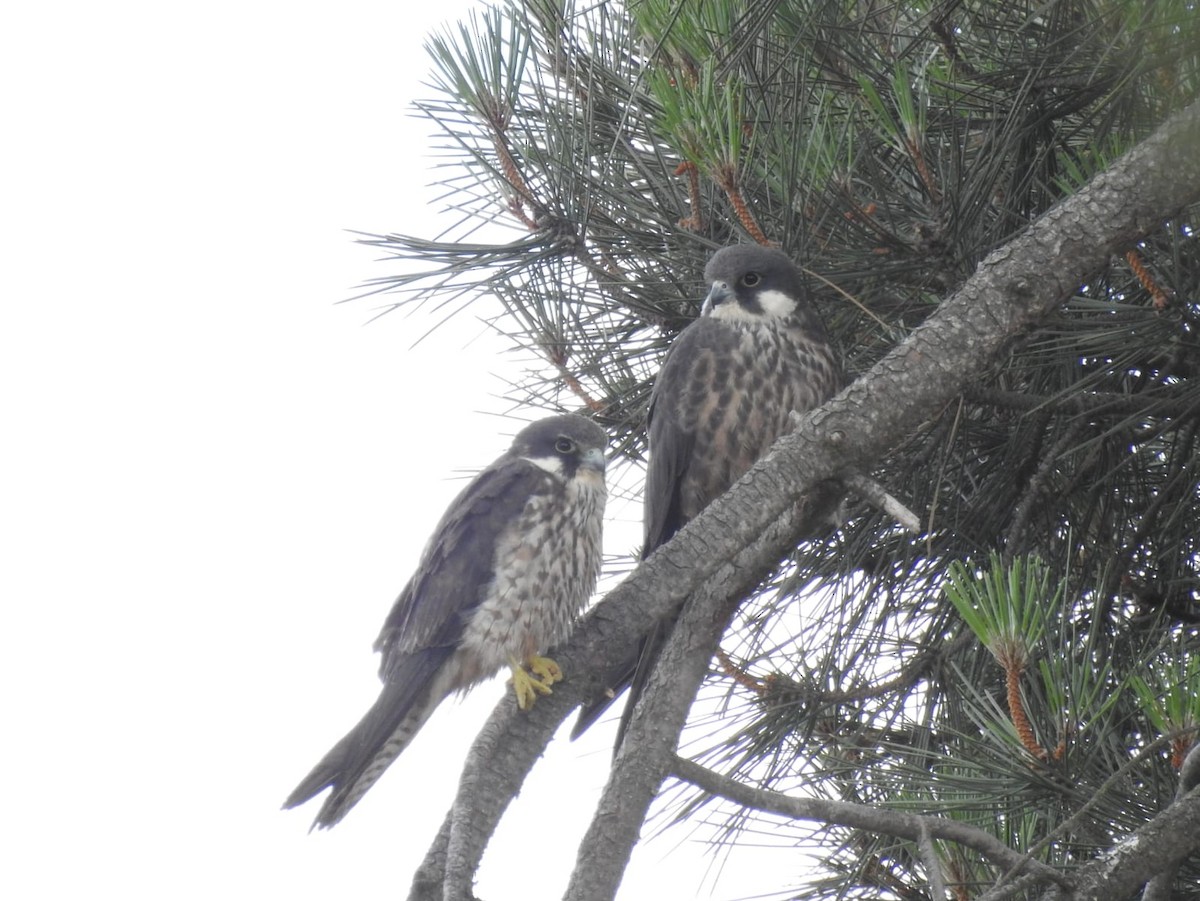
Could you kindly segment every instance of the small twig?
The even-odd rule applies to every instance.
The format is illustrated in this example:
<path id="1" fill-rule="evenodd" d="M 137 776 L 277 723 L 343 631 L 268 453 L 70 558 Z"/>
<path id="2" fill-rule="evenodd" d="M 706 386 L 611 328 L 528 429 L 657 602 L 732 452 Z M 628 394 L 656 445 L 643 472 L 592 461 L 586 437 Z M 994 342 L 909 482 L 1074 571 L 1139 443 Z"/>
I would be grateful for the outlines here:
<path id="1" fill-rule="evenodd" d="M 922 532 L 920 519 L 901 502 L 893 496 L 879 483 L 864 475 L 856 473 L 843 478 L 844 483 L 852 488 L 866 500 L 878 509 L 894 518 L 904 529 L 915 534 Z"/>
<path id="2" fill-rule="evenodd" d="M 902 240 L 883 225 L 875 214 L 877 206 L 873 201 L 868 203 L 865 207 L 859 204 L 848 184 L 842 184 L 839 189 L 849 210 L 844 214 L 848 221 L 857 221 L 880 240 L 890 244 L 904 244 Z M 889 253 L 887 249 L 875 248 L 875 253 Z"/>
<path id="3" fill-rule="evenodd" d="M 771 246 L 771 243 L 759 225 L 751 212 L 738 184 L 736 169 L 733 165 L 728 164 L 715 171 L 714 177 L 718 184 L 726 194 L 732 206 L 739 222 L 756 242 L 765 246 Z"/>
<path id="4" fill-rule="evenodd" d="M 941 202 L 941 192 L 935 180 L 922 151 L 919 142 L 912 138 L 906 136 L 902 140 L 906 150 L 917 169 L 918 175 L 929 194 L 932 201 L 936 204 Z"/>
<path id="5" fill-rule="evenodd" d="M 538 224 L 525 210 L 524 204 L 519 196 L 514 195 L 508 198 L 506 205 L 509 212 L 531 231 L 537 231 L 539 227 Z"/>
<path id="6" fill-rule="evenodd" d="M 1004 539 L 1005 555 L 1009 557 L 1024 550 L 1028 543 L 1021 539 L 1037 506 L 1037 502 L 1043 498 L 1047 484 L 1056 473 L 1060 458 L 1066 454 L 1086 424 L 1083 420 L 1077 420 L 1068 424 L 1064 432 L 1041 460 L 1032 476 L 1028 481 L 1020 501 L 1016 506 L 1011 522 Z"/>
<path id="7" fill-rule="evenodd" d="M 975 403 L 1024 412 L 1046 409 L 1073 414 L 1100 415 L 1145 414 L 1149 411 L 1165 417 L 1179 417 L 1195 415 L 1195 401 L 1181 394 L 1173 395 L 1169 389 L 1158 388 L 1131 395 L 1097 392 L 1052 396 L 969 386 L 964 390 L 964 396 Z"/>
<path id="8" fill-rule="evenodd" d="M 532 193 L 523 177 L 506 141 L 507 117 L 498 107 L 486 116 L 492 131 L 492 140 L 504 178 L 514 193 L 507 201 L 507 209 L 531 231 L 537 231 L 540 227 L 537 218 L 538 209 Z M 533 210 L 535 215 L 531 216 L 524 210 L 527 202 Z"/>
<path id="9" fill-rule="evenodd" d="M 674 171 L 675 176 L 686 175 L 688 179 L 688 190 L 691 213 L 689 216 L 679 219 L 677 224 L 681 228 L 696 232 L 700 232 L 703 228 L 703 219 L 701 215 L 701 200 L 698 167 L 692 161 L 684 161 Z"/>
<path id="10" fill-rule="evenodd" d="M 598 413 L 603 412 L 608 405 L 592 397 L 583 386 L 578 377 L 567 369 L 568 354 L 563 351 L 554 351 L 547 349 L 546 355 L 550 363 L 555 366 L 566 387 L 575 395 L 593 412 Z"/>
<path id="11" fill-rule="evenodd" d="M 1048 753 L 1037 740 L 1025 709 L 1020 690 L 1020 677 L 1025 665 L 1006 655 L 997 656 L 1005 672 L 1007 701 L 1012 722 L 1023 747 L 1036 759 L 1044 762 L 1049 758 Z"/>
<path id="12" fill-rule="evenodd" d="M 1169 304 L 1168 294 L 1158 284 L 1148 270 L 1136 249 L 1131 248 L 1125 252 L 1125 257 L 1135 275 L 1139 281 L 1152 297 L 1153 306 L 1156 311 L 1165 310 Z"/>
<path id="13" fill-rule="evenodd" d="M 1015 878 L 1006 878 L 998 884 L 981 895 L 974 899 L 974 901 L 1005 901 L 1009 898 L 1023 894 L 1037 884 L 1038 880 L 1034 875 L 1027 875 Z"/>
<path id="14" fill-rule="evenodd" d="M 964 415 L 964 401 L 961 394 L 956 401 L 952 401 L 944 407 L 939 416 L 944 415 L 951 405 L 955 406 L 950 432 L 942 446 L 947 447 L 953 447 L 958 435 L 958 430 L 962 426 Z M 943 482 L 947 480 L 947 473 L 950 463 L 950 453 L 943 453 L 933 483 L 930 497 L 935 499 L 941 497 Z M 936 502 L 929 506 L 929 515 L 926 525 L 926 545 L 927 553 L 933 554 L 933 542 L 938 506 Z"/>
<path id="15" fill-rule="evenodd" d="M 893 517 L 904 529 L 915 534 L 921 534 L 921 520 L 901 502 L 893 496 L 879 483 L 867 476 L 859 473 L 854 473 L 843 477 L 844 483 L 855 490 L 866 500 L 878 509 Z M 793 411 L 789 416 L 789 421 L 793 426 L 802 418 L 802 414 Z"/>
<path id="16" fill-rule="evenodd" d="M 944 646 L 936 650 L 930 649 L 924 650 L 902 667 L 895 677 L 874 685 L 850 691 L 816 690 L 778 674 L 769 675 L 762 681 L 767 694 L 774 697 L 803 699 L 813 705 L 856 703 L 908 689 L 928 674 L 940 661 L 951 657 L 974 641 L 974 635 L 968 631 L 962 631 Z"/>
<path id="17" fill-rule="evenodd" d="M 761 697 L 767 693 L 768 689 L 766 682 L 755 677 L 745 669 L 736 664 L 722 648 L 718 647 L 715 654 L 722 673 L 738 684 Z"/>
<path id="18" fill-rule="evenodd" d="M 533 197 L 507 144 L 505 137 L 507 126 L 506 117 L 497 111 L 490 119 L 489 123 L 492 127 L 493 144 L 498 156 L 501 170 L 507 182 L 520 197 L 531 202 Z"/>

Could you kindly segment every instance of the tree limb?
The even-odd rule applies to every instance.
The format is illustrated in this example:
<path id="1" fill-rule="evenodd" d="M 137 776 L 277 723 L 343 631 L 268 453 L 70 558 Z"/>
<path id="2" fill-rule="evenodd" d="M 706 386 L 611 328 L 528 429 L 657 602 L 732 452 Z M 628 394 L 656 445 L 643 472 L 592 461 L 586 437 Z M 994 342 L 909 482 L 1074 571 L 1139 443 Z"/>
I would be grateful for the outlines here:
<path id="1" fill-rule="evenodd" d="M 578 851 L 577 863 L 565 897 L 568 901 L 590 901 L 614 896 L 650 806 L 671 765 L 686 718 L 716 648 L 736 608 L 736 602 L 749 593 L 779 563 L 781 546 L 792 546 L 828 510 L 834 494 L 830 493 L 787 511 L 719 573 L 722 578 L 711 578 L 690 596 L 661 653 L 650 680 L 631 717 L 595 815 Z"/>
<path id="2" fill-rule="evenodd" d="M 847 475 L 845 480 L 847 485 L 852 488 L 873 506 L 890 516 L 904 529 L 915 534 L 921 534 L 921 523 L 919 518 L 900 501 L 892 495 L 878 482 L 860 473 Z"/>
<path id="3" fill-rule="evenodd" d="M 929 878 L 931 897 L 937 901 L 945 901 L 947 894 L 947 889 L 940 860 L 933 844 L 931 832 L 928 823 L 923 821 L 920 825 L 919 842 L 920 856 Z"/>
<path id="4" fill-rule="evenodd" d="M 1185 852 L 1175 859 L 1148 882 L 1142 897 L 1142 901 L 1170 901 L 1175 877 L 1184 858 L 1189 852 Z M 1196 742 L 1192 747 L 1180 769 L 1179 783 L 1176 795 L 1176 802 L 1182 799 L 1200 784 L 1200 742 Z"/>
<path id="5" fill-rule="evenodd" d="M 1050 881 L 1069 889 L 1072 883 L 1057 870 L 1013 850 L 990 834 L 970 825 L 939 816 L 924 816 L 867 805 L 813 798 L 794 797 L 778 792 L 756 788 L 721 775 L 686 759 L 675 757 L 671 764 L 671 774 L 712 794 L 728 799 L 742 806 L 787 817 L 849 827 L 900 838 L 920 844 L 924 834 L 933 839 L 954 842 L 979 853 L 999 867 L 1030 873 L 1042 881 Z"/>
<path id="6" fill-rule="evenodd" d="M 1103 901 L 1116 898 L 1126 898 L 1151 879 L 1171 869 L 1175 863 L 1200 850 L 1200 788 L 1194 788 L 1153 819 L 1093 861 L 1080 868 L 1074 875 L 1075 890 L 1070 901 Z M 1055 895 L 1043 895 L 1049 900 Z"/>

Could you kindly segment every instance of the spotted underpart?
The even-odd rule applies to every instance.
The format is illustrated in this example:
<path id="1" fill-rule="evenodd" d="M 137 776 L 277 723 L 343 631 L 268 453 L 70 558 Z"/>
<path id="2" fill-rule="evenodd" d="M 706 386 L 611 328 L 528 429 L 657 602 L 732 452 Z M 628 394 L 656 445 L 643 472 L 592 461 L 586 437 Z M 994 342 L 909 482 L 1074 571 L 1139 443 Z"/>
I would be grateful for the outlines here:
<path id="1" fill-rule="evenodd" d="M 688 460 L 677 468 L 676 483 L 666 498 L 678 506 L 673 510 L 653 508 L 647 512 L 646 554 L 662 544 L 744 474 L 789 427 L 791 411 L 809 411 L 830 397 L 840 382 L 840 368 L 828 343 L 790 325 L 789 320 L 758 319 L 698 320 L 689 330 L 688 343 L 694 345 L 688 378 L 680 383 L 678 391 L 657 396 L 656 412 L 666 419 L 687 423 L 690 451 Z"/>
<path id="2" fill-rule="evenodd" d="M 301 804 L 328 787 L 332 789 L 313 825 L 331 827 L 351 809 L 410 742 L 437 706 L 450 694 L 467 689 L 517 661 L 522 663 L 564 641 L 594 588 L 601 564 L 601 534 L 605 497 L 605 431 L 582 417 L 567 415 L 542 420 L 521 431 L 508 452 L 473 479 L 446 512 L 425 549 L 416 571 L 397 599 L 375 645 L 382 655 L 380 673 L 384 683 L 379 698 L 356 727 L 335 746 L 288 798 L 285 808 Z"/>
<path id="3" fill-rule="evenodd" d="M 601 567 L 601 525 L 605 494 L 602 476 L 592 470 L 569 480 L 545 471 L 542 486 L 530 498 L 520 516 L 501 535 L 494 558 L 495 577 L 484 598 L 465 625 L 459 651 L 465 657 L 464 676 L 476 667 L 487 677 L 507 664 L 510 657 L 524 661 L 564 641 L 591 594 Z"/>
<path id="4" fill-rule="evenodd" d="M 807 297 L 799 268 L 780 250 L 752 245 L 723 248 L 712 257 L 704 273 L 709 289 L 700 316 L 673 341 L 651 395 L 648 429 L 649 454 L 644 495 L 644 558 L 666 543 L 686 524 L 743 476 L 790 427 L 791 413 L 811 410 L 835 395 L 844 380 L 838 359 L 816 310 Z M 620 735 L 671 623 L 664 623 L 629 658 L 615 661 L 607 681 L 610 690 L 583 708 L 574 735 L 586 729 L 627 685 L 632 686 Z"/>

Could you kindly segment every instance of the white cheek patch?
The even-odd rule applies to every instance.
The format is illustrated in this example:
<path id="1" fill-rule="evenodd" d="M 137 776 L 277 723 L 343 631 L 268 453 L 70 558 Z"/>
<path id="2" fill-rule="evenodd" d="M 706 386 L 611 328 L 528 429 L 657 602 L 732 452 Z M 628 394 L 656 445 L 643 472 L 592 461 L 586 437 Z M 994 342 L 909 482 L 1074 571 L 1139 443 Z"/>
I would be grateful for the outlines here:
<path id="1" fill-rule="evenodd" d="M 522 457 L 522 459 L 553 475 L 561 477 L 563 473 L 563 469 L 562 460 L 558 457 L 552 456 L 550 457 Z"/>
<path id="2" fill-rule="evenodd" d="M 768 290 L 759 294 L 757 299 L 763 310 L 769 315 L 781 318 L 785 318 L 791 315 L 796 309 L 796 301 L 782 292 L 775 290 Z"/>
<path id="3" fill-rule="evenodd" d="M 709 314 L 712 318 L 730 322 L 756 322 L 762 319 L 761 315 L 751 312 L 735 301 L 731 299 L 711 309 Z"/>
<path id="4" fill-rule="evenodd" d="M 710 317 L 731 322 L 746 322 L 755 323 L 760 322 L 765 318 L 786 318 L 794 312 L 797 305 L 794 299 L 777 290 L 768 290 L 758 294 L 756 299 L 762 312 L 752 311 L 731 299 L 711 309 Z"/>

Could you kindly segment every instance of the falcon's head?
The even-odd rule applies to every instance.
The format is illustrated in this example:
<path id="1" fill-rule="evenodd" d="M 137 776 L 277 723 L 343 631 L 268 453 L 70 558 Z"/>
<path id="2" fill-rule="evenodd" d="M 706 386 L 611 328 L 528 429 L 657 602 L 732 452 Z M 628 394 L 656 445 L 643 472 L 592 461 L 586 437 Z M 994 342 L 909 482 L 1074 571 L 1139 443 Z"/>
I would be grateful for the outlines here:
<path id="1" fill-rule="evenodd" d="M 759 324 L 772 319 L 798 319 L 797 324 L 806 325 L 814 314 L 805 294 L 799 269 L 783 251 L 758 245 L 738 245 L 723 248 L 715 253 L 705 268 L 705 277 L 711 287 L 702 307 L 702 315 L 726 321 Z"/>
<path id="2" fill-rule="evenodd" d="M 582 475 L 598 476 L 602 481 L 606 463 L 604 453 L 608 437 L 602 428 L 584 417 L 571 413 L 543 419 L 526 426 L 515 438 L 508 454 L 527 460 L 542 469 L 567 481 Z"/>

